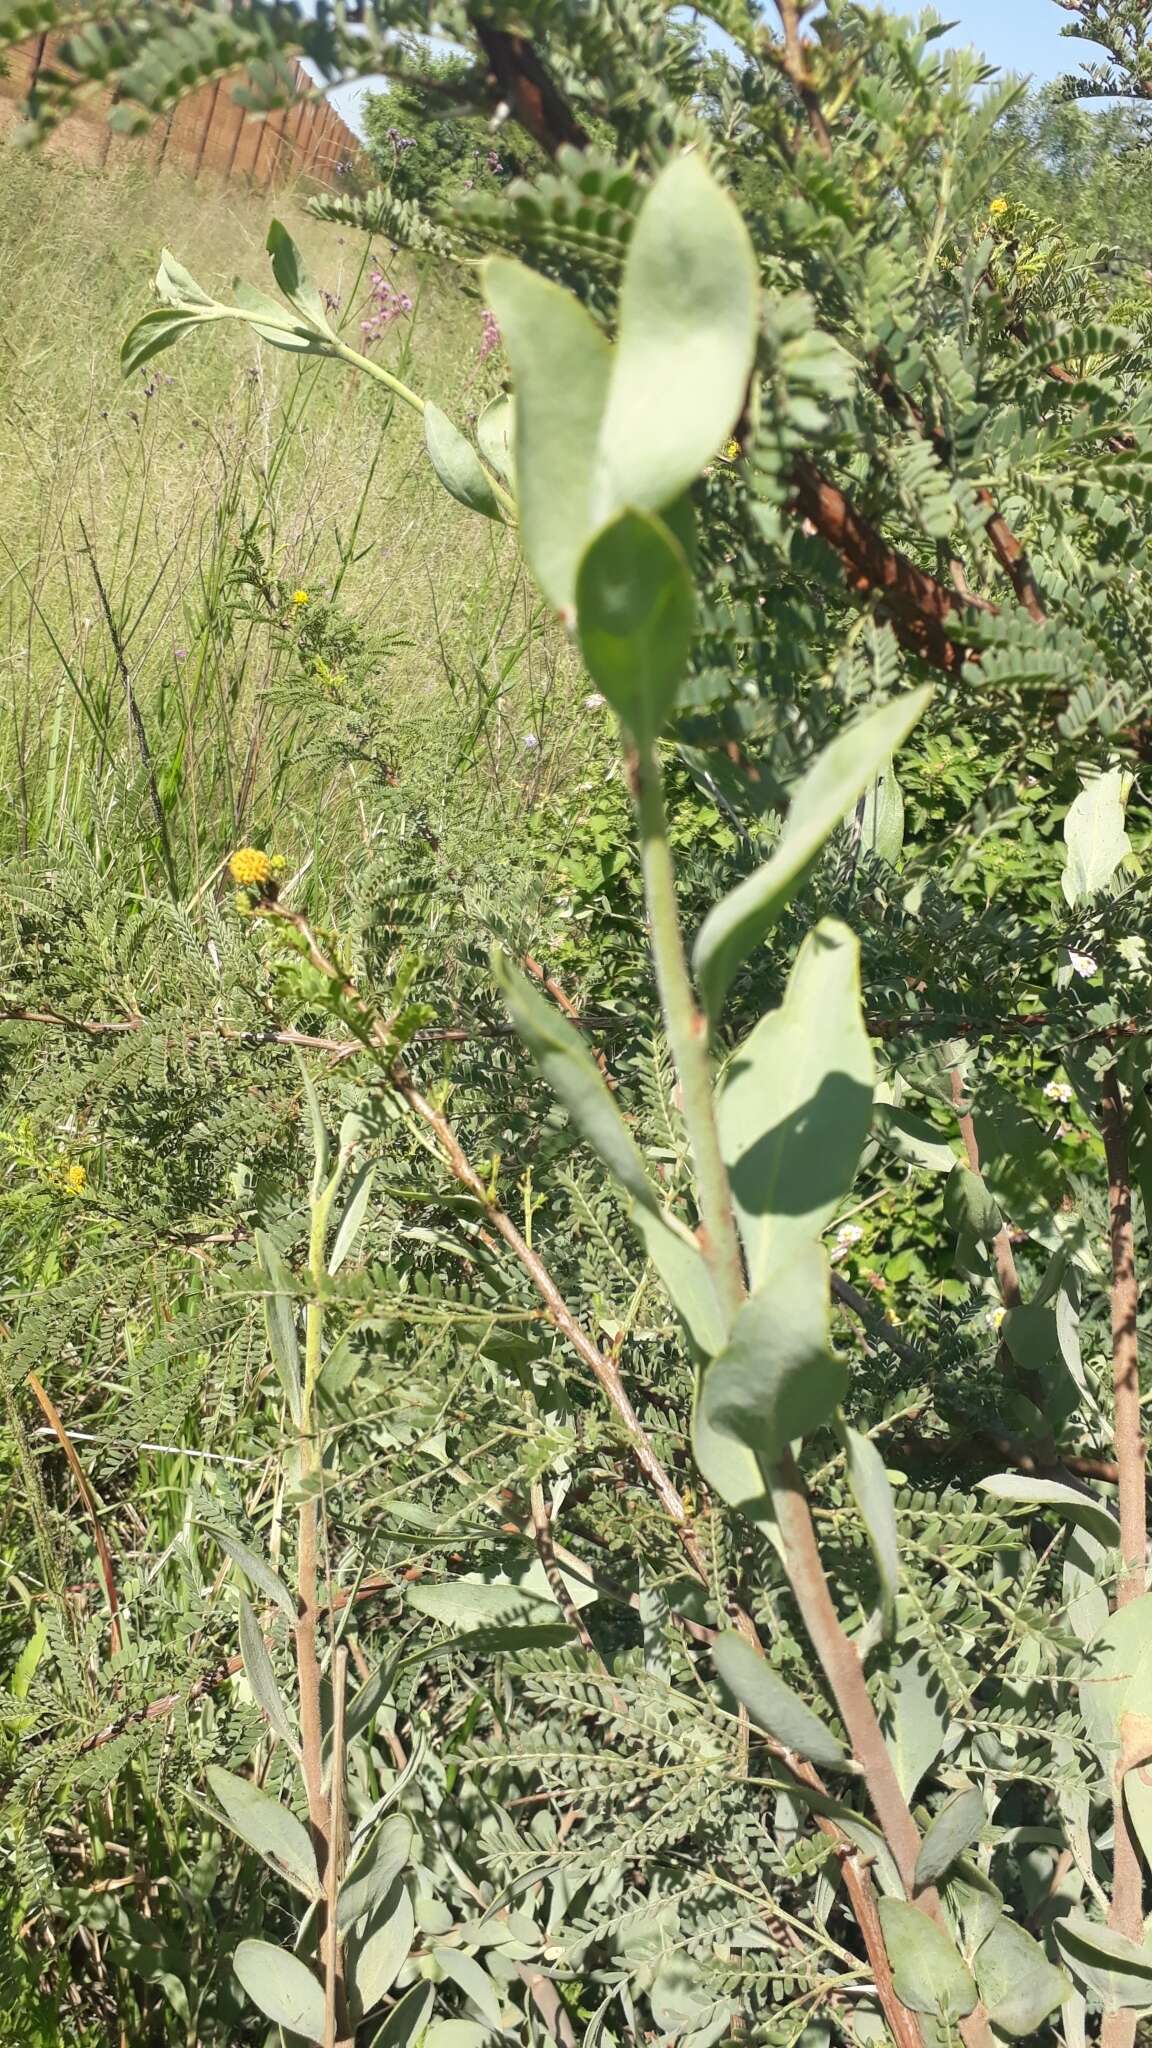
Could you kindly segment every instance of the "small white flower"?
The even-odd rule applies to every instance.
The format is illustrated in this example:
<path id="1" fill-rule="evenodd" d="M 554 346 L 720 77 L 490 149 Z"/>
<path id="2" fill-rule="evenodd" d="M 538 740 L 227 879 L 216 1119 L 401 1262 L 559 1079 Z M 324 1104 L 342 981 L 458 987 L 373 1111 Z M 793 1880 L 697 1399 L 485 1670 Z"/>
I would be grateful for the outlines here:
<path id="1" fill-rule="evenodd" d="M 864 1233 L 859 1225 L 848 1223 L 841 1226 L 837 1233 L 835 1243 L 830 1255 L 830 1263 L 835 1264 L 844 1258 L 852 1246 L 860 1242 Z"/>
<path id="2" fill-rule="evenodd" d="M 1043 1094 L 1047 1100 L 1064 1105 L 1070 1103 L 1073 1098 L 1073 1088 L 1067 1083 L 1051 1079 L 1044 1087 Z"/>
<path id="3" fill-rule="evenodd" d="M 591 711 L 596 711 L 605 707 L 606 699 L 602 693 L 595 691 L 588 694 L 584 700 L 584 707 Z"/>
<path id="4" fill-rule="evenodd" d="M 538 750 L 540 743 L 538 737 L 533 734 L 525 734 L 522 740 L 522 745 L 525 750 L 531 752 Z"/>
<path id="5" fill-rule="evenodd" d="M 1090 978 L 1098 972 L 1098 963 L 1093 956 L 1070 949 L 1068 955 L 1069 963 L 1074 973 L 1081 977 Z"/>

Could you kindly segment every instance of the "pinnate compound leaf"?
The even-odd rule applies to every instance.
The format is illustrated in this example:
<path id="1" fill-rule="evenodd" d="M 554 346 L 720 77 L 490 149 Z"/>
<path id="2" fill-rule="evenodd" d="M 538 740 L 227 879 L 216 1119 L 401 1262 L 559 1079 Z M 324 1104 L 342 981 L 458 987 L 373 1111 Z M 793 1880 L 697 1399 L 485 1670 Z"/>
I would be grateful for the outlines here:
<path id="1" fill-rule="evenodd" d="M 274 1731 L 294 1749 L 298 1746 L 297 1735 L 280 1691 L 256 1616 L 247 1598 L 241 1594 L 239 1605 L 239 1637 L 245 1672 L 254 1696 Z"/>
<path id="2" fill-rule="evenodd" d="M 905 1900 L 882 1898 L 878 1909 L 897 1996 L 908 2009 L 949 2022 L 965 2017 L 977 2003 L 977 1986 L 948 1933 L 917 1907 Z"/>
<path id="3" fill-rule="evenodd" d="M 430 401 L 425 404 L 424 415 L 425 446 L 434 470 L 449 494 L 467 508 L 502 523 L 503 515 L 490 478 L 476 452 L 464 436 L 436 405 Z"/>
<path id="4" fill-rule="evenodd" d="M 435 1998 L 434 1986 L 422 1982 L 414 1985 L 404 1994 L 392 2009 L 371 2041 L 370 2048 L 415 2048 L 415 2044 L 422 2041 Z"/>
<path id="5" fill-rule="evenodd" d="M 271 2021 L 310 2042 L 319 2043 L 323 2041 L 325 2018 L 323 1989 L 306 1965 L 290 1952 L 262 1940 L 242 1941 L 233 1956 L 233 1968 L 240 1983 L 258 2009 Z"/>
<path id="6" fill-rule="evenodd" d="M 309 1898 L 319 1897 L 320 1889 L 314 1852 L 308 1832 L 292 1811 L 253 1783 L 218 1766 L 208 1766 L 206 1777 L 212 1792 L 233 1831 Z"/>
<path id="7" fill-rule="evenodd" d="M 791 1442 L 825 1423 L 845 1394 L 848 1378 L 845 1363 L 831 1351 L 828 1264 L 823 1247 L 814 1240 L 793 1244 L 736 1313 L 727 1345 L 702 1372 L 694 1424 L 694 1453 L 706 1480 L 727 1498 L 724 1464 L 710 1457 L 711 1440 L 717 1435 L 732 1437 L 753 1453 L 766 1479 Z"/>
<path id="8" fill-rule="evenodd" d="M 718 1016 L 727 990 L 740 966 L 766 937 L 803 880 L 809 866 L 883 765 L 920 720 L 934 692 L 929 684 L 856 719 L 823 750 L 796 789 L 782 834 L 768 861 L 721 900 L 707 916 L 693 947 L 693 968 L 704 1007 L 712 1020 Z"/>
<path id="9" fill-rule="evenodd" d="M 1063 1958 L 1074 1978 L 1110 2012 L 1125 2007 L 1140 2010 L 1152 2008 L 1152 1948 L 1136 1943 L 1119 1932 L 1091 1920 L 1077 1911 L 1053 1921 L 1053 1936 Z"/>
<path id="10" fill-rule="evenodd" d="M 350 1983 L 350 2003 L 356 2016 L 362 2017 L 370 2012 L 391 1987 L 410 1952 L 415 1932 L 415 1919 L 411 1899 L 405 1887 L 398 1881 L 378 1907 L 366 1929 L 357 1939 L 349 1941 L 347 1948 Z"/>
<path id="11" fill-rule="evenodd" d="M 891 1633 L 895 1619 L 895 1606 L 900 1574 L 897 1525 L 892 1491 L 883 1459 L 873 1442 L 846 1424 L 843 1430 L 849 1486 L 863 1521 L 877 1571 L 880 1589 L 880 1606 L 885 1636 Z"/>
<path id="12" fill-rule="evenodd" d="M 916 1888 L 936 1885 L 956 1861 L 975 1841 L 984 1822 L 985 1812 L 982 1795 L 976 1787 L 968 1787 L 958 1791 L 949 1798 L 934 1816 L 924 1834 L 915 1869 Z"/>
<path id="13" fill-rule="evenodd" d="M 295 1624 L 297 1617 L 297 1605 L 290 1591 L 269 1565 L 230 1531 L 212 1525 L 205 1531 L 244 1573 L 249 1581 L 280 1607 L 290 1621 Z"/>
<path id="14" fill-rule="evenodd" d="M 719 1635 L 711 1647 L 712 1660 L 721 1679 L 740 1704 L 744 1706 L 753 1724 L 792 1751 L 822 1768 L 843 1768 L 851 1763 L 845 1748 L 812 1709 L 777 1675 L 760 1651 L 733 1630 Z"/>
<path id="15" fill-rule="evenodd" d="M 335 338 L 320 293 L 308 276 L 300 250 L 280 220 L 273 219 L 269 227 L 266 246 L 272 261 L 273 274 L 279 290 L 299 314 L 328 338 Z"/>
<path id="16" fill-rule="evenodd" d="M 580 561 L 576 592 L 578 635 L 587 671 L 624 726 L 643 743 L 654 739 L 670 715 L 687 666 L 696 612 L 692 579 L 679 543 L 659 519 L 628 510 L 600 531 Z"/>
<path id="17" fill-rule="evenodd" d="M 1013 1504 L 1051 1510 L 1087 1529 L 1108 1547 L 1114 1548 L 1120 1539 L 1118 1523 L 1108 1510 L 1090 1496 L 1063 1482 L 1014 1473 L 993 1474 L 978 1482 L 981 1490 L 998 1500 Z"/>
<path id="18" fill-rule="evenodd" d="M 257 1229 L 254 1234 L 257 1256 L 265 1288 L 264 1309 L 265 1325 L 273 1361 L 293 1419 L 299 1426 L 302 1416 L 302 1400 L 299 1350 L 296 1329 L 291 1275 L 274 1244 L 264 1231 Z"/>
<path id="19" fill-rule="evenodd" d="M 359 1856 L 355 1865 L 342 1881 L 337 1899 L 337 1923 L 342 1933 L 372 1911 L 387 1893 L 410 1859 L 413 1845 L 413 1827 L 406 1814 L 396 1814 L 385 1820 L 366 1851 Z"/>
<path id="20" fill-rule="evenodd" d="M 1063 827 L 1067 854 L 1061 882 L 1066 901 L 1073 907 L 1086 902 L 1106 888 L 1119 867 L 1131 857 L 1132 847 L 1125 828 L 1125 803 L 1130 779 L 1117 767 L 1086 782 L 1068 810 Z"/>
<path id="21" fill-rule="evenodd" d="M 611 358 L 610 342 L 589 312 L 565 290 L 507 257 L 493 257 L 483 267 L 485 298 L 499 322 L 514 378 L 516 419 L 514 470 L 522 549 L 543 595 L 558 611 L 572 613 L 578 564 L 596 524 L 592 503 L 599 431 L 607 395 Z"/>
<path id="22" fill-rule="evenodd" d="M 1071 1988 L 1065 1975 L 1050 1961 L 1037 1941 L 1007 1917 L 1002 1917 L 974 1955 L 973 1969 L 979 1994 L 996 2029 L 1014 2039 L 1031 2038 L 1045 2020 L 1063 2001 Z"/>
<path id="23" fill-rule="evenodd" d="M 753 1289 L 759 1289 L 770 1267 L 777 1273 L 798 1244 L 810 1242 L 826 1225 L 851 1186 L 871 1121 L 875 1064 L 861 1009 L 858 942 L 845 925 L 827 918 L 806 937 L 793 968 L 781 1007 L 765 1015 L 731 1057 L 718 1086 L 717 1109 L 721 1146 L 728 1169 Z"/>
<path id="24" fill-rule="evenodd" d="M 534 988 L 500 949 L 493 949 L 492 971 L 511 1019 L 538 1069 L 626 1198 L 630 1216 L 700 1356 L 710 1356 L 723 1342 L 724 1326 L 707 1266 L 690 1232 L 665 1210 L 649 1176 L 645 1160 L 614 1102 L 591 1052 L 573 1025 Z"/>

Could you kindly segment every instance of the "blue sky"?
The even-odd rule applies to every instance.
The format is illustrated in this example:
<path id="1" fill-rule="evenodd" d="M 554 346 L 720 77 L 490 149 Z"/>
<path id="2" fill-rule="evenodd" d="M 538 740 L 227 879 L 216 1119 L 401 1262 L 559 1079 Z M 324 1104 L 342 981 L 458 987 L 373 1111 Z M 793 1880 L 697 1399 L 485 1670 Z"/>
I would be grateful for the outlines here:
<path id="1" fill-rule="evenodd" d="M 1066 18 L 1052 0 L 955 0 L 950 7 L 945 0 L 935 0 L 940 16 L 957 24 L 947 40 L 957 44 L 972 44 L 1001 69 L 1029 74 L 1039 82 L 1052 78 L 1064 70 L 1075 70 L 1082 58 L 1092 59 L 1094 47 L 1060 37 L 1060 26 Z M 359 85 L 344 88 L 332 97 L 346 120 L 356 126 L 355 108 L 365 88 Z M 923 10 L 919 5 L 900 5 L 890 0 L 893 11 L 917 15 Z"/>

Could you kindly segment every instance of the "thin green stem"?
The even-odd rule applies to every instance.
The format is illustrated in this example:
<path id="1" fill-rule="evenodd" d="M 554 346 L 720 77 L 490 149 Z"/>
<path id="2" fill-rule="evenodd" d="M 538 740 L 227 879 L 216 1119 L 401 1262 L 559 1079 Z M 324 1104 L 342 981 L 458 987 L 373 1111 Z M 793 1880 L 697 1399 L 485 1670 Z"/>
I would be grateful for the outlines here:
<path id="1" fill-rule="evenodd" d="M 715 1116 L 713 1075 L 708 1049 L 708 1029 L 690 982 L 679 918 L 674 869 L 669 842 L 660 765 L 655 743 L 636 744 L 628 758 L 637 812 L 651 948 L 667 1034 L 679 1080 L 683 1115 L 695 1165 L 705 1254 L 722 1309 L 730 1322 L 745 1297 L 745 1280 L 737 1230 Z"/>

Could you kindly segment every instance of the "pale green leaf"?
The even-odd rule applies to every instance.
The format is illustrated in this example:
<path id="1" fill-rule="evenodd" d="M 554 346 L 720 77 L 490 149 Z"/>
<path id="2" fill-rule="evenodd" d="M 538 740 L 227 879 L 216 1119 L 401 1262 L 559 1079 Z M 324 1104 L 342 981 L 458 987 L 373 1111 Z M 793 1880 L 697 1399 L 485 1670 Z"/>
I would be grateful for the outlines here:
<path id="1" fill-rule="evenodd" d="M 626 506 L 659 512 L 691 484 L 731 432 L 743 408 L 756 348 L 759 292 L 758 265 L 748 232 L 737 207 L 716 181 L 697 152 L 675 158 L 660 172 L 642 207 L 629 246 L 617 310 L 618 336 L 607 403 L 601 427 L 595 522 L 597 526 Z"/>
<path id="2" fill-rule="evenodd" d="M 397 1882 L 379 1906 L 363 1932 L 348 1941 L 346 1950 L 350 1983 L 349 2001 L 356 2018 L 370 2013 L 391 1987 L 411 1950 L 415 1933 L 415 1920 L 410 1896 L 402 1883 Z"/>
<path id="3" fill-rule="evenodd" d="M 896 1991 L 902 2003 L 915 2012 L 927 2014 L 948 2022 L 967 2016 L 977 2002 L 976 1984 L 947 1932 L 907 1900 L 880 1899 L 878 1909 Z"/>
<path id="4" fill-rule="evenodd" d="M 341 1882 L 337 1903 L 337 1923 L 342 1933 L 364 1917 L 380 1903 L 411 1858 L 413 1843 L 412 1823 L 405 1814 L 396 1814 L 385 1820 L 365 1851 L 358 1854 L 356 1862 Z"/>
<path id="5" fill-rule="evenodd" d="M 509 394 L 501 394 L 490 402 L 482 411 L 476 425 L 477 442 L 483 458 L 504 482 L 511 483 L 513 476 L 515 417 L 514 402 Z"/>
<path id="6" fill-rule="evenodd" d="M 451 1629 L 472 1631 L 497 1627 L 557 1627 L 560 1613 L 554 1597 L 508 1584 L 486 1583 L 473 1578 L 462 1577 L 457 1579 L 428 1583 L 414 1583 L 405 1589 L 406 1604 Z"/>
<path id="7" fill-rule="evenodd" d="M 492 1979 L 474 1957 L 453 1948 L 434 1948 L 433 1953 L 444 1975 L 460 1989 L 489 2025 L 498 2030 L 501 2025 L 501 2011 L 500 2000 Z"/>
<path id="8" fill-rule="evenodd" d="M 499 323 L 514 379 L 516 416 L 514 464 L 522 551 L 546 599 L 560 612 L 573 612 L 577 567 L 596 524 L 592 501 L 600 426 L 607 396 L 611 359 L 609 340 L 588 311 L 564 289 L 506 257 L 493 257 L 483 265 L 484 294 Z"/>
<path id="9" fill-rule="evenodd" d="M 881 1143 L 899 1158 L 929 1171 L 951 1174 L 957 1165 L 957 1156 L 952 1147 L 929 1121 L 901 1107 L 877 1101 L 874 1111 L 874 1130 Z"/>
<path id="10" fill-rule="evenodd" d="M 883 764 L 903 742 L 926 710 L 934 692 L 926 685 L 855 720 L 823 750 L 796 789 L 785 826 L 769 860 L 739 884 L 709 912 L 693 946 L 693 966 L 702 1001 L 710 1017 L 716 1019 L 728 987 L 742 963 L 764 939 L 800 885 L 813 860 Z"/>
<path id="11" fill-rule="evenodd" d="M 261 1229 L 254 1232 L 255 1247 L 264 1285 L 264 1319 L 272 1358 L 294 1422 L 299 1426 L 302 1414 L 302 1400 L 299 1351 L 295 1321 L 295 1307 L 291 1292 L 291 1276 L 273 1242 Z"/>
<path id="12" fill-rule="evenodd" d="M 847 1389 L 847 1368 L 830 1345 L 830 1302 L 827 1255 L 817 1240 L 791 1244 L 763 1276 L 756 1292 L 738 1309 L 726 1346 L 702 1372 L 696 1418 L 705 1428 L 694 1430 L 695 1453 L 706 1481 L 722 1490 L 723 1474 L 710 1467 L 707 1433 L 731 1436 L 753 1452 L 766 1478 L 791 1444 L 828 1420 Z"/>
<path id="13" fill-rule="evenodd" d="M 851 1763 L 843 1745 L 811 1708 L 777 1675 L 760 1651 L 733 1630 L 720 1634 L 711 1646 L 711 1656 L 720 1678 L 739 1703 L 745 1707 L 754 1725 L 800 1756 L 822 1768 L 843 1768 Z"/>
<path id="14" fill-rule="evenodd" d="M 776 1272 L 794 1249 L 820 1233 L 850 1189 L 871 1122 L 874 1061 L 861 1009 L 858 942 L 844 924 L 824 919 L 806 938 L 793 968 L 781 1007 L 766 1015 L 731 1056 L 716 1093 L 718 1125 L 754 1291 L 771 1267 Z"/>
<path id="15" fill-rule="evenodd" d="M 1032 2038 L 1047 2017 L 1062 2003 L 1070 1987 L 1064 1974 L 1049 1960 L 1039 1942 L 1005 1916 L 999 1920 L 976 1954 L 973 1966 L 978 1992 L 996 2029 L 1014 2039 Z"/>
<path id="16" fill-rule="evenodd" d="M 323 336 L 315 332 L 299 317 L 288 312 L 283 304 L 242 280 L 235 280 L 233 287 L 235 304 L 252 330 L 270 345 L 290 352 L 315 354 L 331 352 Z"/>
<path id="17" fill-rule="evenodd" d="M 937 1884 L 977 1838 L 985 1820 L 984 1801 L 976 1787 L 966 1787 L 954 1793 L 936 1813 L 924 1833 L 915 1868 L 915 1884 L 918 1889 Z"/>
<path id="18" fill-rule="evenodd" d="M 406 1991 L 389 2013 L 371 2041 L 370 2048 L 415 2048 L 422 2040 L 435 1997 L 434 1986 L 423 1982 L 419 1982 Z"/>
<path id="19" fill-rule="evenodd" d="M 350 1185 L 346 1203 L 336 1233 L 328 1264 L 329 1275 L 336 1275 L 351 1250 L 363 1222 L 371 1195 L 375 1171 L 374 1163 L 366 1163 L 359 1168 Z"/>
<path id="20" fill-rule="evenodd" d="M 279 1689 L 265 1643 L 252 1607 L 246 1597 L 241 1594 L 239 1604 L 239 1637 L 245 1672 L 254 1696 L 274 1731 L 294 1750 L 298 1745 L 298 1737 Z"/>
<path id="21" fill-rule="evenodd" d="M 297 1619 L 297 1603 L 284 1583 L 267 1563 L 230 1531 L 216 1526 L 206 1526 L 205 1531 L 245 1574 L 252 1584 L 278 1605 L 293 1625 Z"/>
<path id="22" fill-rule="evenodd" d="M 131 375 L 154 356 L 172 346 L 191 330 L 218 316 L 215 312 L 183 311 L 162 306 L 147 313 L 133 326 L 122 345 L 120 358 L 122 373 L 126 376 Z"/>
<path id="23" fill-rule="evenodd" d="M 670 715 L 686 670 L 694 625 L 695 603 L 691 576 L 680 546 L 660 519 L 626 511 L 598 533 L 579 563 L 576 591 L 577 621 L 581 650 L 588 673 L 627 730 L 643 743 L 655 739 Z"/>
<path id="24" fill-rule="evenodd" d="M 1003 1473 L 988 1476 L 978 1482 L 980 1489 L 994 1498 L 1012 1504 L 1051 1510 L 1085 1528 L 1110 1548 L 1115 1548 L 1119 1539 L 1119 1527 L 1111 1513 L 1092 1497 L 1063 1482 L 1017 1473 Z"/>
<path id="25" fill-rule="evenodd" d="M 325 2019 L 323 1988 L 303 1962 L 289 1951 L 260 1940 L 242 1941 L 233 1956 L 233 1968 L 240 1983 L 258 2009 L 274 2023 L 312 2043 L 323 2042 Z"/>
<path id="26" fill-rule="evenodd" d="M 424 409 L 424 428 L 426 449 L 436 474 L 450 495 L 468 508 L 498 522 L 502 521 L 503 515 L 490 478 L 473 447 L 437 406 L 428 400 Z"/>
<path id="27" fill-rule="evenodd" d="M 298 1066 L 308 1111 L 313 1153 L 313 1167 L 311 1179 L 311 1188 L 314 1196 L 319 1195 L 324 1185 L 329 1157 L 329 1142 L 315 1085 L 303 1056 L 298 1054 Z"/>
<path id="28" fill-rule="evenodd" d="M 1067 853 L 1061 880 L 1066 901 L 1073 907 L 1086 902 L 1106 888 L 1119 867 L 1131 857 L 1132 847 L 1125 828 L 1125 804 L 1131 778 L 1117 767 L 1086 782 L 1071 805 L 1064 821 L 1064 836 Z"/>
<path id="29" fill-rule="evenodd" d="M 889 1634 L 894 1626 L 895 1606 L 900 1574 L 897 1524 L 891 1486 L 882 1457 L 871 1440 L 845 1424 L 843 1433 L 848 1481 L 867 1534 L 877 1571 L 880 1589 L 880 1605 L 885 1634 Z"/>
<path id="30" fill-rule="evenodd" d="M 898 861 L 903 846 L 905 817 L 903 797 L 893 766 L 889 761 L 866 790 L 860 806 L 859 845 L 861 851 L 894 866 Z"/>
<path id="31" fill-rule="evenodd" d="M 335 339 L 320 293 L 308 276 L 300 250 L 282 223 L 274 218 L 269 226 L 266 244 L 277 286 L 296 311 L 309 323 L 330 339 Z"/>
<path id="32" fill-rule="evenodd" d="M 904 1796 L 910 1802 L 924 1776 L 931 1770 L 941 1754 L 948 1725 L 947 1701 L 941 1683 L 924 1654 L 916 1654 L 894 1669 L 890 1676 L 890 1696 L 882 1716 L 883 1733 Z"/>
<path id="33" fill-rule="evenodd" d="M 467 2020 L 459 2019 L 440 2019 L 433 2022 L 421 2044 L 421 2048 L 484 2048 L 491 2038 L 491 2029 Z"/>
<path id="34" fill-rule="evenodd" d="M 1152 2009 L 1152 1948 L 1135 1942 L 1118 1931 L 1089 1920 L 1085 1914 L 1075 1911 L 1052 1922 L 1053 1935 L 1062 1957 L 1075 1978 L 1110 2012 L 1123 2008 Z"/>
<path id="35" fill-rule="evenodd" d="M 312 1842 L 305 1827 L 287 1807 L 256 1785 L 218 1766 L 208 1766 L 206 1775 L 210 1788 L 231 1828 L 253 1849 L 308 1897 L 319 1897 L 320 1888 Z"/>

